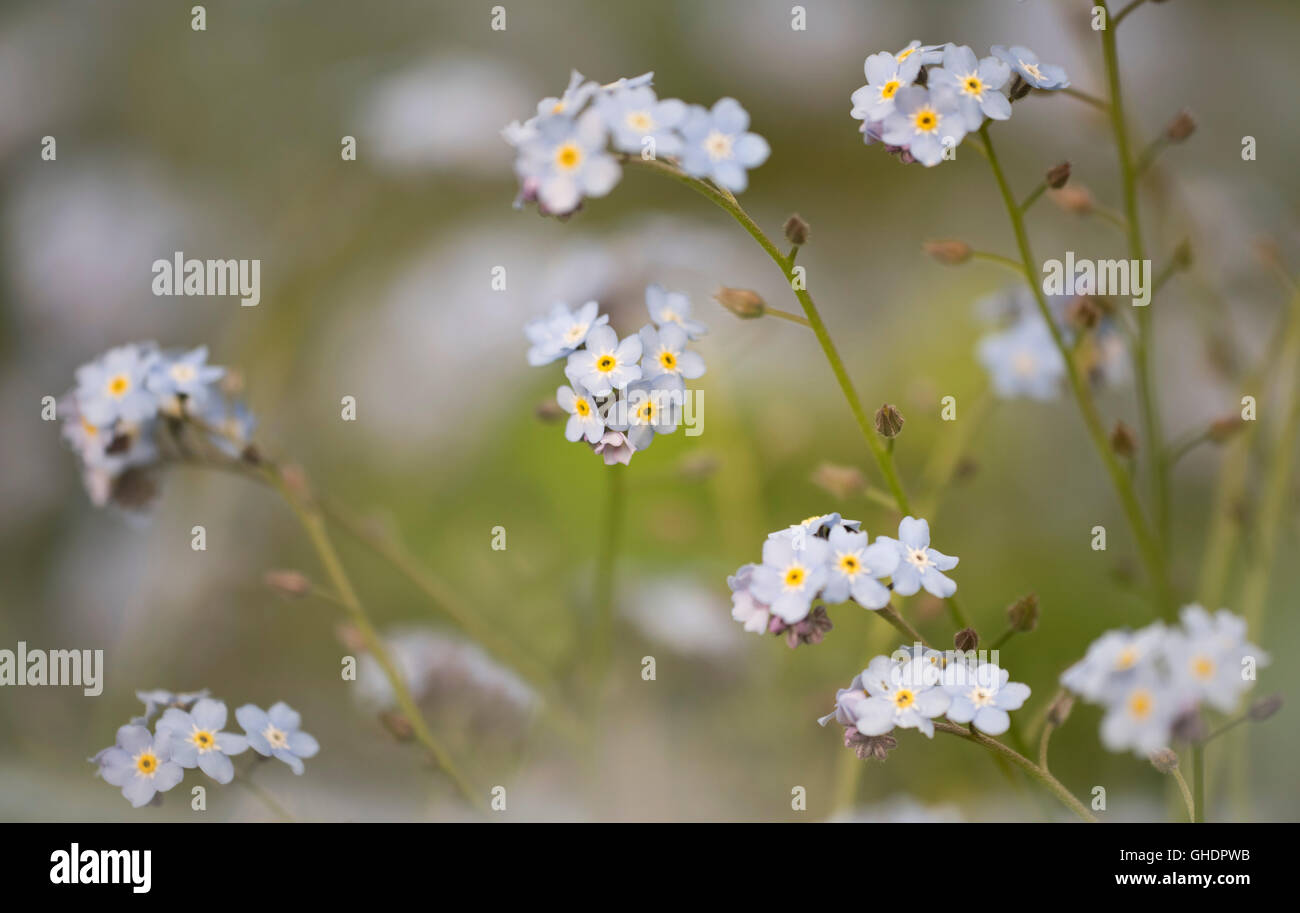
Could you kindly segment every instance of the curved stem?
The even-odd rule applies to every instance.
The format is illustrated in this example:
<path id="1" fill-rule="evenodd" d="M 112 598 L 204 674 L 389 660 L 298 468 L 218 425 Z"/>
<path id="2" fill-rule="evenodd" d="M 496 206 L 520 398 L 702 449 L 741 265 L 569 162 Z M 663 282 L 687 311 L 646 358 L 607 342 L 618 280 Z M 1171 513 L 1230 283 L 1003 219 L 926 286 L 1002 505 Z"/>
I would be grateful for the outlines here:
<path id="1" fill-rule="evenodd" d="M 1188 816 L 1189 821 L 1195 822 L 1196 818 L 1196 804 L 1185 778 L 1180 770 L 1176 768 L 1170 772 L 1173 779 L 1174 779 L 1180 791 Z"/>
<path id="2" fill-rule="evenodd" d="M 1194 814 L 1193 819 L 1195 823 L 1204 823 L 1206 819 L 1206 775 L 1204 759 L 1204 745 L 1199 743 L 1194 743 L 1192 747 L 1193 774 Z"/>
<path id="3" fill-rule="evenodd" d="M 1042 317 L 1065 364 L 1068 380 L 1090 437 L 1103 462 L 1120 499 L 1153 585 L 1162 614 L 1172 618 L 1174 603 L 1169 587 L 1163 552 L 1148 527 L 1130 477 L 1117 460 L 1088 387 L 1053 317 L 1040 283 L 1028 281 Z M 1011 222 L 1016 241 L 1027 276 L 1035 274 L 1034 259 L 1024 221 L 995 151 L 986 124 L 980 129 L 989 162 Z"/>
<path id="4" fill-rule="evenodd" d="M 233 782 L 245 788 L 273 813 L 283 821 L 293 823 L 295 819 L 269 792 L 259 785 L 251 781 L 248 775 L 236 777 Z"/>

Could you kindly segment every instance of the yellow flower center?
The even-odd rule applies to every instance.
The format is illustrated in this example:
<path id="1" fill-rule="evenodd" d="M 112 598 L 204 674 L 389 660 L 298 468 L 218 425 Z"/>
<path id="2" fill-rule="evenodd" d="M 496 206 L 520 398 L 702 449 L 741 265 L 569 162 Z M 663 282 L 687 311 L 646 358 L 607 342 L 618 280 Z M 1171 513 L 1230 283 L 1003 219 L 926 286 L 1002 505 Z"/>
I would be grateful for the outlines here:
<path id="1" fill-rule="evenodd" d="M 158 765 L 158 760 L 156 755 L 151 751 L 145 750 L 135 757 L 135 764 L 140 775 L 149 777 L 155 775 Z"/>
<path id="2" fill-rule="evenodd" d="M 795 589 L 801 586 L 806 578 L 807 572 L 803 566 L 795 564 L 789 567 L 786 571 L 784 577 L 784 583 L 787 588 Z"/>
<path id="3" fill-rule="evenodd" d="M 131 380 L 124 374 L 117 374 L 109 380 L 107 389 L 110 395 L 120 398 L 127 393 L 131 386 Z"/>
<path id="4" fill-rule="evenodd" d="M 675 372 L 677 367 L 677 360 L 674 353 L 668 350 L 664 350 L 659 353 L 658 359 L 659 363 L 664 370 L 670 372 Z"/>
<path id="5" fill-rule="evenodd" d="M 977 97 L 981 96 L 984 90 L 984 85 L 981 79 L 975 74 L 970 74 L 963 79 L 963 90 L 966 94 Z"/>
<path id="6" fill-rule="evenodd" d="M 611 355 L 606 354 L 599 357 L 596 362 L 596 368 L 603 373 L 607 373 L 613 371 L 617 365 L 616 359 Z"/>
<path id="7" fill-rule="evenodd" d="M 580 147 L 575 142 L 567 142 L 558 147 L 555 154 L 556 166 L 565 171 L 573 171 L 582 163 L 583 153 Z"/>
<path id="8" fill-rule="evenodd" d="M 654 404 L 650 399 L 638 407 L 636 413 L 638 419 L 644 423 L 649 423 L 653 420 L 655 413 Z"/>
<path id="9" fill-rule="evenodd" d="M 201 730 L 196 727 L 190 737 L 190 741 L 197 747 L 200 752 L 205 752 L 214 748 L 216 744 L 215 734 L 208 730 Z"/>
<path id="10" fill-rule="evenodd" d="M 580 398 L 575 401 L 575 413 L 585 418 L 591 413 L 591 407 L 585 398 Z"/>
<path id="11" fill-rule="evenodd" d="M 1139 657 L 1138 651 L 1133 646 L 1128 646 L 1120 653 L 1115 662 L 1115 665 L 1118 670 L 1126 670 L 1132 667 L 1137 661 Z"/>
<path id="12" fill-rule="evenodd" d="M 83 417 L 80 420 L 80 425 L 84 433 L 88 436 L 93 437 L 98 434 L 98 428 L 90 423 Z"/>
<path id="13" fill-rule="evenodd" d="M 190 364 L 181 362 L 173 365 L 170 370 L 173 379 L 179 383 L 187 383 L 195 379 L 197 372 L 194 366 Z"/>
<path id="14" fill-rule="evenodd" d="M 1212 659 L 1202 654 L 1195 657 L 1192 662 L 1192 670 L 1194 675 L 1201 679 L 1208 679 L 1213 676 L 1215 669 L 1215 665 Z"/>
<path id="15" fill-rule="evenodd" d="M 1132 693 L 1128 702 L 1128 706 L 1131 714 L 1140 719 L 1146 718 L 1151 713 L 1154 703 L 1151 694 L 1143 688 Z"/>
<path id="16" fill-rule="evenodd" d="M 654 125 L 654 121 L 647 111 L 634 111 L 627 114 L 625 118 L 625 122 L 631 129 L 641 132 L 648 132 L 652 130 Z"/>
<path id="17" fill-rule="evenodd" d="M 837 560 L 838 566 L 843 573 L 850 577 L 856 576 L 862 569 L 862 565 L 859 559 L 855 553 L 840 553 Z"/>
<path id="18" fill-rule="evenodd" d="M 908 689 L 899 689 L 892 697 L 893 702 L 898 710 L 905 710 L 915 703 L 915 693 Z"/>
<path id="19" fill-rule="evenodd" d="M 913 47 L 909 47 L 899 52 L 896 56 L 896 60 L 900 62 L 905 60 L 915 52 L 919 48 Z"/>
<path id="20" fill-rule="evenodd" d="M 1027 352 L 1022 351 L 1016 353 L 1013 357 L 1012 364 L 1013 370 L 1019 377 L 1027 377 L 1032 376 L 1036 368 L 1036 360 L 1033 355 Z"/>
<path id="21" fill-rule="evenodd" d="M 924 107 L 916 111 L 913 115 L 914 126 L 919 132 L 928 133 L 932 133 L 937 129 L 942 116 L 932 108 L 928 107 Z"/>
<path id="22" fill-rule="evenodd" d="M 879 92 L 881 100 L 887 100 L 893 97 L 901 86 L 901 82 L 896 79 L 891 79 L 882 85 Z"/>

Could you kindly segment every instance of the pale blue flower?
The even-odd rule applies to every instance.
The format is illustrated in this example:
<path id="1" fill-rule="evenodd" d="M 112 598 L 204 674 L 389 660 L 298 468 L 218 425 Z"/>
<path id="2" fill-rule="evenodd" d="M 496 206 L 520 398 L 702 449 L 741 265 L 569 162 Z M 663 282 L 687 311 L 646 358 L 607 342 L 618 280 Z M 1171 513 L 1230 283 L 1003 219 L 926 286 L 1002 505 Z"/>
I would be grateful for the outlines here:
<path id="1" fill-rule="evenodd" d="M 630 382 L 641 379 L 642 371 L 638 364 L 642 353 L 641 341 L 638 336 L 630 336 L 620 341 L 613 329 L 606 326 L 597 326 L 588 333 L 585 348 L 569 355 L 565 373 L 596 397 L 608 396 L 615 389 L 623 390 Z"/>
<path id="2" fill-rule="evenodd" d="M 524 332 L 531 345 L 527 353 L 528 363 L 533 366 L 541 366 L 567 356 L 582 345 L 593 328 L 607 324 L 609 315 L 598 314 L 599 306 L 596 301 L 590 301 L 571 312 L 566 303 L 557 302 L 546 316 L 532 319 L 524 326 Z"/>
<path id="3" fill-rule="evenodd" d="M 594 399 L 580 384 L 573 388 L 562 386 L 557 389 L 557 402 L 570 416 L 566 424 L 565 435 L 569 441 L 578 441 L 581 437 L 594 444 L 599 442 L 605 431 L 605 422 Z"/>
<path id="4" fill-rule="evenodd" d="M 1148 670 L 1138 675 L 1110 701 L 1101 723 L 1100 736 L 1103 746 L 1113 752 L 1131 750 L 1140 757 L 1148 757 L 1153 752 L 1169 745 L 1174 722 L 1183 709 L 1174 693 L 1163 680 Z"/>
<path id="5" fill-rule="evenodd" d="M 92 425 L 103 428 L 111 426 L 115 421 L 142 422 L 156 415 L 159 405 L 159 397 L 147 388 L 146 381 L 159 355 L 155 345 L 149 344 L 129 344 L 111 349 L 94 361 L 77 369 L 75 395 L 80 412 Z"/>
<path id="6" fill-rule="evenodd" d="M 684 396 L 684 386 L 680 375 L 661 374 L 653 378 L 635 381 L 627 385 L 625 396 L 611 405 L 606 417 L 607 424 L 611 429 L 624 432 L 634 450 L 641 451 L 649 447 L 655 435 L 674 433 L 680 423 Z"/>
<path id="7" fill-rule="evenodd" d="M 995 393 L 1002 398 L 1026 397 L 1041 401 L 1051 401 L 1059 395 L 1061 383 L 1066 375 L 1067 367 L 1045 320 L 1036 312 L 1024 316 L 1009 328 L 982 337 L 977 344 L 977 356 L 990 375 Z"/>
<path id="8" fill-rule="evenodd" d="M 942 573 L 957 566 L 959 559 L 945 555 L 930 547 L 930 533 L 927 521 L 909 516 L 900 521 L 898 540 L 880 536 L 877 541 L 891 542 L 898 552 L 900 560 L 892 575 L 895 592 L 901 595 L 913 595 L 923 587 L 926 591 L 939 598 L 949 598 L 956 590 L 956 583 Z"/>
<path id="9" fill-rule="evenodd" d="M 246 446 L 252 442 L 252 435 L 257 423 L 254 415 L 242 401 L 230 401 L 219 395 L 213 395 L 205 398 L 201 405 L 200 420 L 213 431 L 208 435 L 212 444 L 232 459 L 240 456 Z"/>
<path id="10" fill-rule="evenodd" d="M 681 128 L 684 141 L 681 163 L 683 170 L 698 178 L 708 178 L 718 185 L 734 192 L 744 192 L 748 183 L 747 171 L 762 164 L 770 155 L 770 147 L 764 138 L 748 131 L 750 120 L 748 113 L 734 98 L 722 98 L 709 111 L 700 106 L 692 106 Z"/>
<path id="11" fill-rule="evenodd" d="M 536 196 L 543 213 L 564 216 L 576 210 L 584 198 L 605 196 L 621 178 L 621 169 L 614 157 L 606 153 L 606 127 L 599 113 L 592 108 L 575 118 L 564 116 L 550 116 L 541 119 L 534 128 L 535 134 L 521 143 L 515 169 L 525 189 L 525 197 Z"/>
<path id="12" fill-rule="evenodd" d="M 978 60 L 970 47 L 948 44 L 944 50 L 943 65 L 930 71 L 928 84 L 932 87 L 946 86 L 954 92 L 958 100 L 958 106 L 964 118 L 966 131 L 976 131 L 987 117 L 996 120 L 1005 120 L 1011 116 L 1011 103 L 1001 90 L 1010 78 L 1010 66 L 993 56 Z"/>
<path id="13" fill-rule="evenodd" d="M 898 551 L 892 542 L 877 542 L 869 545 L 867 533 L 854 531 L 843 525 L 837 525 L 829 530 L 829 544 L 831 552 L 828 564 L 828 580 L 823 590 L 823 598 L 829 603 L 840 603 L 850 598 L 866 609 L 881 609 L 890 602 L 890 592 L 878 579 L 892 575 L 900 560 Z"/>
<path id="14" fill-rule="evenodd" d="M 1020 709 L 1030 694 L 1030 687 L 1018 682 L 1009 682 L 1009 673 L 995 664 L 985 663 L 973 665 L 958 661 L 947 664 L 943 671 L 942 685 L 952 699 L 946 714 L 949 720 L 958 723 L 971 723 L 977 729 L 989 735 L 999 735 L 1007 731 L 1010 725 L 1009 711 Z"/>
<path id="15" fill-rule="evenodd" d="M 587 102 L 600 90 L 600 86 L 593 81 L 588 80 L 578 71 L 572 70 L 568 85 L 560 97 L 549 96 L 540 100 L 537 105 L 537 115 L 530 123 L 534 123 L 551 116 L 560 116 L 575 117 Z"/>
<path id="16" fill-rule="evenodd" d="M 936 165 L 943 160 L 945 149 L 954 148 L 966 134 L 965 122 L 959 108 L 956 93 L 949 87 L 939 85 L 932 88 L 909 86 L 898 90 L 895 97 L 895 110 L 884 119 L 881 134 L 882 141 L 892 146 L 905 147 L 913 158 L 927 167 Z"/>
<path id="17" fill-rule="evenodd" d="M 630 154 L 642 154 L 647 148 L 647 140 L 653 141 L 649 148 L 654 156 L 677 156 L 682 150 L 683 142 L 678 130 L 686 119 L 687 105 L 679 99 L 659 100 L 653 90 L 645 86 L 631 88 L 620 88 L 597 98 L 595 105 L 610 131 L 614 148 Z"/>
<path id="18" fill-rule="evenodd" d="M 919 58 L 921 63 L 927 65 L 941 63 L 943 54 L 943 45 L 922 45 L 919 40 L 912 40 L 905 48 L 893 55 L 896 61 L 903 63 L 915 58 Z"/>
<path id="19" fill-rule="evenodd" d="M 303 759 L 309 759 L 317 754 L 320 746 L 314 737 L 300 730 L 301 722 L 300 715 L 283 702 L 278 702 L 265 712 L 253 704 L 246 704 L 236 710 L 236 718 L 247 734 L 248 745 L 261 755 L 276 758 L 287 764 L 295 774 L 301 775 L 304 770 Z"/>
<path id="20" fill-rule="evenodd" d="M 1070 87 L 1070 80 L 1065 70 L 1057 65 L 1041 63 L 1033 51 L 1022 46 L 1013 46 L 1009 48 L 994 45 L 991 49 L 992 54 L 1007 64 L 1030 86 L 1037 89 L 1062 89 Z"/>
<path id="21" fill-rule="evenodd" d="M 156 689 L 147 691 L 137 691 L 136 696 L 145 706 L 145 712 L 143 716 L 131 719 L 132 724 L 145 725 L 159 712 L 171 707 L 183 709 L 188 709 L 198 700 L 208 697 L 209 691 L 205 689 L 199 691 L 174 693 L 164 689 Z"/>
<path id="22" fill-rule="evenodd" d="M 669 323 L 660 329 L 647 325 L 640 330 L 639 335 L 642 345 L 642 366 L 643 377 L 651 378 L 663 374 L 673 374 L 685 379 L 698 379 L 706 370 L 703 358 L 696 352 L 687 350 L 688 335 L 680 325 Z"/>
<path id="23" fill-rule="evenodd" d="M 171 397 L 181 395 L 194 400 L 200 400 L 208 394 L 210 387 L 224 376 L 225 368 L 207 365 L 208 351 L 207 346 L 200 346 L 188 352 L 172 355 L 163 353 L 154 362 L 146 381 L 149 390 L 160 397 Z"/>
<path id="24" fill-rule="evenodd" d="M 220 701 L 204 698 L 197 701 L 189 712 L 172 706 L 165 711 L 157 726 L 158 732 L 170 732 L 171 758 L 182 767 L 191 769 L 197 767 L 219 784 L 228 784 L 233 779 L 234 769 L 230 757 L 244 752 L 248 747 L 248 741 L 244 736 L 222 731 L 227 721 L 227 707 Z"/>
<path id="25" fill-rule="evenodd" d="M 732 617 L 743 625 L 745 631 L 760 634 L 767 634 L 771 617 L 770 607 L 756 598 L 752 592 L 753 577 L 758 565 L 751 563 L 747 563 L 737 570 L 736 574 L 727 577 L 727 584 L 732 593 Z"/>
<path id="26" fill-rule="evenodd" d="M 676 325 L 685 331 L 689 339 L 696 340 L 707 332 L 707 326 L 691 318 L 692 307 L 689 297 L 683 293 L 669 291 L 657 284 L 647 285 L 645 297 L 648 312 L 653 323 L 661 329 L 668 325 Z"/>
<path id="27" fill-rule="evenodd" d="M 792 538 L 768 538 L 763 545 L 763 564 L 754 569 L 750 590 L 755 598 L 769 607 L 772 613 L 788 624 L 795 624 L 809 615 L 812 602 L 826 581 L 827 575 L 826 565 L 831 550 L 825 539 L 809 536 L 797 547 Z"/>
<path id="28" fill-rule="evenodd" d="M 868 84 L 854 91 L 851 97 L 853 105 L 851 116 L 868 124 L 880 122 L 895 110 L 895 99 L 899 90 L 913 84 L 921 68 L 921 56 L 913 53 L 901 62 L 893 54 L 882 52 L 866 58 L 864 69 Z"/>
<path id="29" fill-rule="evenodd" d="M 1163 650 L 1168 631 L 1162 623 L 1155 623 L 1137 631 L 1117 630 L 1107 632 L 1090 644 L 1083 659 L 1069 667 L 1060 677 L 1061 684 L 1071 691 L 1093 702 L 1108 702 L 1130 689 L 1137 679 L 1153 675 L 1156 662 Z"/>
<path id="30" fill-rule="evenodd" d="M 912 659 L 900 664 L 885 656 L 876 656 L 853 682 L 851 687 L 837 693 L 837 718 L 866 736 L 879 736 L 898 728 L 916 728 L 932 739 L 934 731 L 933 720 L 949 708 L 950 696 L 940 685 L 941 673 L 938 668 L 922 659 Z"/>
<path id="31" fill-rule="evenodd" d="M 143 726 L 129 724 L 119 728 L 116 737 L 116 745 L 100 752 L 91 760 L 98 765 L 98 774 L 107 782 L 120 788 L 124 797 L 136 808 L 149 803 L 157 793 L 165 792 L 176 786 L 183 778 L 183 768 L 171 758 L 171 736 L 164 730 L 155 737 Z"/>
<path id="32" fill-rule="evenodd" d="M 1255 680 L 1244 675 L 1245 660 L 1253 659 L 1256 667 L 1269 664 L 1269 655 L 1246 639 L 1247 627 L 1244 618 L 1222 609 L 1212 615 L 1199 605 L 1189 605 L 1180 610 L 1181 627 L 1170 631 L 1163 644 L 1164 656 L 1170 670 L 1172 682 L 1181 699 L 1187 703 L 1205 702 L 1224 714 L 1235 710 L 1243 694 L 1253 686 Z"/>

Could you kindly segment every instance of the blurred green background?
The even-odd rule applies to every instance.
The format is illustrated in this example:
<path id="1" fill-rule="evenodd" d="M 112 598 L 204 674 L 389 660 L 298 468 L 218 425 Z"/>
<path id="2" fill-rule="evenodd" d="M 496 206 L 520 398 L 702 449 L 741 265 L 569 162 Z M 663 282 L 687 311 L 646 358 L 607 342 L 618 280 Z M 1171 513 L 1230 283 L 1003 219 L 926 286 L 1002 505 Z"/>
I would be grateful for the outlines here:
<path id="1" fill-rule="evenodd" d="M 825 510 L 860 519 L 872 535 L 894 532 L 898 517 L 862 497 L 835 498 L 810 478 L 821 463 L 875 468 L 812 335 L 780 320 L 737 321 L 709 298 L 721 284 L 755 289 L 776 307 L 795 308 L 779 273 L 726 216 L 690 191 L 638 170 L 566 224 L 513 210 L 512 156 L 498 130 L 565 86 L 571 68 L 604 82 L 654 69 L 658 94 L 706 104 L 737 97 L 774 150 L 741 200 L 773 236 L 795 210 L 813 226 L 800 263 L 866 404 L 896 403 L 907 419 L 895 453 L 914 499 L 929 504 L 935 547 L 960 557 L 959 593 L 987 642 L 1003 630 L 1007 605 L 1036 591 L 1043 621 L 1003 650 L 1003 663 L 1034 690 L 1022 720 L 1042 712 L 1060 672 L 1106 629 L 1150 620 L 1131 537 L 1072 403 L 1002 402 L 975 418 L 987 382 L 973 352 L 982 327 L 972 303 L 1008 281 L 994 266 L 941 267 L 921 254 L 922 240 L 948 236 L 1008 254 L 1013 244 L 987 165 L 969 146 L 939 168 L 906 167 L 861 141 L 848 105 L 866 55 L 908 43 L 1025 44 L 1068 69 L 1077 88 L 1103 94 L 1100 45 L 1080 2 L 806 2 L 807 31 L 791 31 L 789 2 L 507 3 L 507 30 L 490 30 L 490 2 L 236 2 L 208 3 L 206 32 L 190 30 L 190 3 L 8 2 L 0 13 L 0 404 L 5 417 L 0 497 L 0 646 L 105 649 L 104 695 L 62 688 L 0 689 L 0 817 L 7 819 L 190 819 L 188 787 L 209 785 L 208 820 L 269 817 L 252 796 L 190 774 L 160 809 L 134 810 L 85 763 L 137 709 L 137 688 L 208 689 L 231 704 L 290 702 L 324 747 L 301 779 L 272 764 L 257 779 L 300 819 L 458 818 L 468 814 L 410 745 L 398 744 L 340 678 L 339 611 L 327 602 L 280 600 L 259 582 L 269 568 L 320 572 L 289 511 L 267 492 L 224 474 L 176 471 L 147 525 L 90 506 L 55 426 L 39 421 L 39 398 L 69 389 L 76 365 L 125 340 L 210 346 L 213 361 L 240 370 L 266 451 L 301 463 L 318 489 L 387 524 L 461 601 L 581 695 L 607 470 L 534 413 L 562 381 L 561 365 L 528 369 L 521 325 L 559 300 L 599 299 L 622 335 L 645 323 L 642 290 L 649 281 L 688 292 L 707 324 L 704 435 L 666 438 L 632 460 L 626 533 L 615 577 L 619 615 L 605 714 L 590 754 L 476 696 L 473 676 L 440 689 L 428 717 L 482 784 L 507 786 L 509 819 L 1043 818 L 1067 815 L 966 743 L 905 733 L 888 763 L 864 766 L 851 793 L 839 733 L 814 723 L 870 655 L 896 646 L 893 630 L 860 610 L 831 609 L 835 628 L 822 645 L 791 650 L 732 622 L 725 576 L 758 556 L 766 533 Z M 1286 298 L 1255 255 L 1260 238 L 1300 265 L 1294 111 L 1296 4 L 1173 1 L 1137 11 L 1119 36 L 1129 111 L 1139 136 L 1151 138 L 1184 106 L 1200 123 L 1192 140 L 1166 152 L 1145 204 L 1147 242 L 1157 265 L 1186 236 L 1198 261 L 1156 300 L 1157 372 L 1166 427 L 1175 436 L 1231 410 L 1239 394 L 1223 356 L 1244 367 L 1260 353 Z M 1113 143 L 1099 113 L 1071 98 L 1031 96 L 994 135 L 1021 194 L 1061 159 L 1105 205 L 1119 206 Z M 1296 819 L 1294 707 L 1268 723 L 1241 729 L 1209 749 L 1216 818 Z M 1105 785 L 1110 820 L 1180 818 L 1172 785 L 1143 762 L 1099 747 L 1097 709 L 1080 706 L 1052 743 L 1053 770 L 1078 796 Z M 1255 694 L 1294 693 L 1300 575 L 1292 489 L 1260 642 L 1275 656 Z M 152 296 L 150 263 L 180 250 L 193 257 L 262 259 L 262 302 Z M 1205 446 L 1178 465 L 1170 552 L 1180 596 L 1194 596 L 1220 451 Z M 363 598 L 382 626 L 449 630 L 427 599 L 345 537 L 339 539 Z M 1031 220 L 1038 256 L 1120 256 L 1122 241 L 1109 226 L 1040 203 Z M 924 468 L 965 434 L 974 472 L 936 493 Z M 912 596 L 904 611 L 937 644 L 953 633 L 939 607 Z M 1104 415 L 1137 426 L 1132 389 L 1102 394 Z M 1227 775 L 1231 742 L 1246 742 L 1249 774 Z M 719 468 L 703 480 L 682 473 L 682 462 L 709 457 Z M 939 421 L 943 395 L 958 397 L 958 423 Z M 1088 547 L 1095 524 L 1110 530 L 1106 553 Z M 1257 137 L 1258 161 L 1240 160 L 1241 136 Z M 344 395 L 358 398 L 358 421 L 339 420 Z M 358 161 L 340 160 L 342 136 L 357 137 Z M 40 160 L 42 136 L 57 138 L 57 162 Z M 207 527 L 207 551 L 190 550 L 193 525 Z M 807 788 L 807 812 L 791 811 L 792 787 Z M 491 291 L 492 267 L 506 267 L 508 290 Z M 640 679 L 643 656 L 656 657 L 657 681 Z M 507 529 L 507 550 L 491 550 L 494 526 Z"/>

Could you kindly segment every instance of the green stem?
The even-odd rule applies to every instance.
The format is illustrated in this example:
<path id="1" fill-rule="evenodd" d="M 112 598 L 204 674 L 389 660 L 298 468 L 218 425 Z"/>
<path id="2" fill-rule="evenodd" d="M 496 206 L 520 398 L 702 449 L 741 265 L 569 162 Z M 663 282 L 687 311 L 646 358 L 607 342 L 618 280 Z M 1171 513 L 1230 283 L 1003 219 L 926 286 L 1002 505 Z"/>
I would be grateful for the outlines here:
<path id="1" fill-rule="evenodd" d="M 593 705 L 598 706 L 598 696 L 607 675 L 611 659 L 615 608 L 614 591 L 614 576 L 623 524 L 622 520 L 625 504 L 625 483 L 626 467 L 614 466 L 602 467 L 608 478 L 603 533 L 595 571 L 596 576 L 593 591 L 595 618 L 592 636 L 592 675 Z"/>
<path id="2" fill-rule="evenodd" d="M 1084 420 L 1086 429 L 1107 470 L 1135 536 L 1162 614 L 1173 617 L 1174 601 L 1169 588 L 1163 553 L 1148 528 L 1130 477 L 1116 458 L 1085 379 L 1081 375 L 1051 312 L 1040 283 L 1028 282 L 1042 317 L 1065 364 L 1070 386 Z M 1023 218 L 999 161 L 986 124 L 980 130 L 985 146 L 988 160 L 1003 199 L 1027 276 L 1035 274 L 1034 259 Z"/>
<path id="3" fill-rule="evenodd" d="M 910 639 L 909 648 L 913 643 L 918 643 L 924 646 L 928 646 L 924 637 L 894 609 L 892 605 L 887 605 L 874 613 L 885 620 L 892 626 Z"/>
<path id="4" fill-rule="evenodd" d="M 1137 310 L 1138 335 L 1134 351 L 1135 370 L 1141 416 L 1155 505 L 1156 525 L 1162 539 L 1167 541 L 1169 525 L 1169 488 L 1160 418 L 1152 380 L 1152 317 L 1149 304 Z M 1117 16 L 1111 26 L 1101 31 L 1109 98 L 1109 113 L 1119 161 L 1130 259 L 1142 263 L 1146 258 L 1142 239 L 1136 170 L 1123 106 L 1116 40 L 1114 26 L 1136 6 L 1132 3 Z M 1101 6 L 1107 9 L 1107 0 L 1099 0 Z"/>
<path id="5" fill-rule="evenodd" d="M 1175 781 L 1180 791 L 1188 815 L 1189 821 L 1196 822 L 1196 803 L 1185 778 L 1180 769 L 1176 768 L 1171 771 L 1171 775 Z"/>
<path id="6" fill-rule="evenodd" d="M 1192 747 L 1193 777 L 1194 807 L 1194 823 L 1204 823 L 1206 819 L 1206 776 L 1203 744 L 1194 743 Z"/>
<path id="7" fill-rule="evenodd" d="M 270 793 L 259 785 L 253 782 L 246 776 L 236 777 L 234 782 L 247 790 L 266 806 L 269 810 L 283 821 L 293 823 L 295 819 Z"/>
<path id="8" fill-rule="evenodd" d="M 810 322 L 803 316 L 768 306 L 764 308 L 763 315 L 775 317 L 807 327 L 811 326 Z"/>
<path id="9" fill-rule="evenodd" d="M 974 259 L 980 260 L 998 265 L 1013 272 L 1018 276 L 1028 281 L 1028 277 L 1026 277 L 1023 266 L 1019 263 L 1009 258 L 993 253 L 981 251 L 972 251 L 970 256 Z"/>
<path id="10" fill-rule="evenodd" d="M 975 743 L 1000 755 L 1022 769 L 1041 785 L 1050 791 L 1063 804 L 1086 822 L 1095 824 L 1097 820 L 1077 798 L 1047 770 L 1001 742 L 945 720 L 935 720 L 934 725 L 935 731 L 944 732 Z"/>

